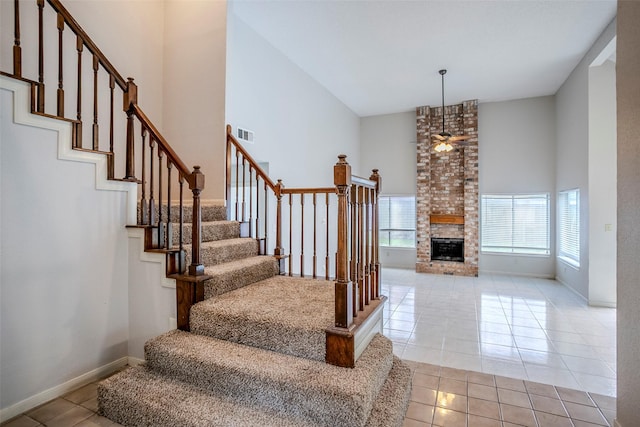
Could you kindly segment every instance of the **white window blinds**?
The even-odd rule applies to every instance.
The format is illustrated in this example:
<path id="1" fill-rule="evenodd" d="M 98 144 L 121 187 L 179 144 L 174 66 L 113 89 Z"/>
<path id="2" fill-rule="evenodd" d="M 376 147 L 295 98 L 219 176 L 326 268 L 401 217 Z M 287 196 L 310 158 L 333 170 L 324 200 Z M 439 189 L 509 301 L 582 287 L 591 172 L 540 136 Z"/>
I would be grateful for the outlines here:
<path id="1" fill-rule="evenodd" d="M 580 260 L 580 209 L 579 204 L 580 194 L 578 189 L 563 191 L 559 193 L 558 206 L 558 218 L 559 240 L 558 256 L 573 261 L 572 263 L 579 266 Z"/>
<path id="2" fill-rule="evenodd" d="M 549 193 L 535 194 L 481 195 L 481 251 L 486 252 L 550 255 L 550 234 Z"/>
<path id="3" fill-rule="evenodd" d="M 411 196 L 379 196 L 379 241 L 381 246 L 402 247 L 415 247 L 415 238 L 416 216 L 415 197 Z"/>

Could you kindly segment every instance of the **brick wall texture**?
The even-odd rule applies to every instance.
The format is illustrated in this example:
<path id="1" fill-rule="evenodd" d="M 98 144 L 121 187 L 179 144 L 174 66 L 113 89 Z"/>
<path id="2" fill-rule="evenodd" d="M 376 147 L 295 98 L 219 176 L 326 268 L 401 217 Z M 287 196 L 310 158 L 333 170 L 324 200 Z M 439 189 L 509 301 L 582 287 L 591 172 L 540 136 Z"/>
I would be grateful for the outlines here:
<path id="1" fill-rule="evenodd" d="M 445 130 L 453 135 L 470 135 L 465 146 L 459 146 L 448 152 L 437 153 L 432 148 L 431 135 L 442 132 L 442 107 L 433 107 L 425 106 L 417 108 L 417 191 L 416 198 L 417 220 L 417 254 L 416 271 L 429 273 L 477 276 L 478 272 L 479 231 L 478 210 L 478 104 L 476 99 L 459 104 L 444 107 Z M 431 237 L 464 239 L 464 262 L 458 262 L 431 260 Z M 464 215 L 464 224 L 430 224 L 430 214 Z"/>

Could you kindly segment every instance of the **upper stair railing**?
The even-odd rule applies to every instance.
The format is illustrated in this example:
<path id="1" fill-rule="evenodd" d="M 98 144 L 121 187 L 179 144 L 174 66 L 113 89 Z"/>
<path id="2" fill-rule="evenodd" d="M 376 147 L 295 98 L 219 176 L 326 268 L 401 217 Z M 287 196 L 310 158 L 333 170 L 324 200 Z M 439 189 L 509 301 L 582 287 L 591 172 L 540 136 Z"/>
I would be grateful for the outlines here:
<path id="1" fill-rule="evenodd" d="M 189 169 L 138 105 L 138 89 L 132 78 L 124 79 L 82 28 L 58 0 L 37 0 L 29 2 L 13 0 L 14 18 L 13 71 L 1 73 L 31 83 L 33 113 L 68 121 L 72 124 L 72 149 L 100 153 L 107 157 L 107 179 L 138 183 L 138 225 L 146 228 L 145 249 L 167 253 L 167 274 L 176 278 L 178 291 L 178 325 L 185 330 L 184 310 L 179 302 L 197 292 L 192 283 L 200 283 L 206 278 L 200 256 L 201 234 L 200 194 L 204 187 L 204 176 L 197 165 Z M 183 187 L 186 181 L 192 193 L 191 216 L 192 228 L 191 265 L 185 266 L 185 248 L 183 234 L 185 196 Z M 173 224 L 178 215 L 177 243 L 173 241 Z M 124 114 L 116 114 L 115 105 L 121 101 Z M 37 28 L 37 34 L 21 32 L 21 28 Z M 5 10 L 10 7 L 8 1 L 2 5 Z M 24 64 L 31 64 L 33 69 L 27 69 Z M 52 67 L 45 60 L 55 62 Z"/>
<path id="2" fill-rule="evenodd" d="M 273 254 L 279 262 L 280 274 L 335 280 L 335 323 L 327 328 L 326 362 L 337 365 L 353 367 L 362 348 L 358 349 L 359 343 L 371 338 L 369 323 L 380 314 L 385 297 L 380 295 L 380 268 L 378 246 L 378 196 L 380 191 L 381 179 L 376 168 L 369 179 L 353 176 L 345 155 L 340 155 L 334 169 L 334 186 L 318 188 L 286 188 L 281 180 L 273 181 L 258 162 L 254 160 L 233 135 L 231 127 L 227 125 L 227 141 L 226 194 L 228 219 L 240 221 L 244 235 L 258 240 L 261 254 Z"/>

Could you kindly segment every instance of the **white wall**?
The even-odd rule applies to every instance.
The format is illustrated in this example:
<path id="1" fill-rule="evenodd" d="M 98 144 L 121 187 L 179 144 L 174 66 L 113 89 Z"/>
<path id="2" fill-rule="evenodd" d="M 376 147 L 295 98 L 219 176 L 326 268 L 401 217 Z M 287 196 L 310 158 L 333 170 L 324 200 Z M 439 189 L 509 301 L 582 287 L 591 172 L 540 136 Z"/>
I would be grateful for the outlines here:
<path id="1" fill-rule="evenodd" d="M 589 67 L 589 156 L 588 177 L 590 198 L 589 213 L 589 304 L 594 305 L 615 307 L 616 300 L 616 204 L 616 123 L 615 62 L 607 61 L 601 65 Z"/>
<path id="2" fill-rule="evenodd" d="M 548 96 L 510 101 L 479 104 L 478 120 L 479 142 L 479 194 L 526 193 L 551 193 L 551 236 L 554 236 L 555 178 L 555 100 L 553 96 Z M 553 277 L 555 273 L 554 244 L 552 237 L 550 256 L 532 256 L 480 253 L 479 260 L 479 272 L 496 272 L 544 277 Z"/>
<path id="3" fill-rule="evenodd" d="M 414 111 L 400 113 L 366 117 L 360 118 L 360 156 L 363 174 L 367 175 L 372 168 L 379 168 L 382 179 L 382 195 L 416 195 L 416 115 Z M 380 247 L 380 261 L 384 267 L 415 268 L 416 256 L 416 248 L 396 248 Z"/>
<path id="4" fill-rule="evenodd" d="M 201 0 L 189 1 L 165 0 L 164 36 L 163 127 L 164 135 L 188 167 L 199 165 L 206 178 L 202 199 L 224 200 L 224 152 L 226 144 L 225 121 L 225 90 L 226 26 L 227 2 Z"/>
<path id="5" fill-rule="evenodd" d="M 333 185 L 333 166 L 337 161 L 337 154 L 346 154 L 354 174 L 369 176 L 370 170 L 361 171 L 359 159 L 359 117 L 243 22 L 230 9 L 228 16 L 228 31 L 226 120 L 236 131 L 237 125 L 255 132 L 255 143 L 244 146 L 257 161 L 269 162 L 269 175 L 273 180 L 282 179 L 286 187 L 324 187 Z"/>
<path id="6" fill-rule="evenodd" d="M 576 268 L 557 258 L 556 265 L 556 271 L 557 279 L 571 288 L 589 300 L 589 261 L 590 257 L 589 248 L 589 209 L 590 203 L 599 203 L 595 200 L 590 202 L 588 165 L 589 143 L 589 117 L 588 74 L 589 66 L 600 52 L 608 45 L 615 35 L 615 19 L 603 32 L 563 84 L 556 94 L 556 136 L 557 142 L 556 165 L 556 191 L 575 189 L 580 189 L 580 267 Z"/>
<path id="7" fill-rule="evenodd" d="M 2 89 L 0 103 L 1 229 L 0 332 L 0 376 L 3 382 L 0 397 L 0 418 L 5 419 L 56 396 L 47 394 L 52 388 L 64 393 L 64 385 L 127 356 L 128 325 L 127 248 L 127 194 L 121 191 L 96 191 L 96 165 L 58 160 L 58 132 L 13 123 L 13 92 Z M 60 139 L 70 147 L 70 126 L 54 120 L 38 118 L 39 122 L 67 127 L 66 140 Z M 22 105 L 26 116 L 28 112 L 26 99 Z M 28 89 L 24 88 L 23 97 L 28 100 Z"/>
<path id="8" fill-rule="evenodd" d="M 640 38 L 640 3 L 633 1 L 618 1 L 617 71 L 617 124 L 618 146 L 617 165 L 618 175 L 617 186 L 618 190 L 617 269 L 618 314 L 617 335 L 617 422 L 619 427 L 631 427 L 640 425 L 640 371 L 639 367 L 640 341 L 640 263 L 638 259 L 640 236 L 640 194 L 638 190 L 640 182 L 640 122 L 638 118 L 640 114 Z"/>

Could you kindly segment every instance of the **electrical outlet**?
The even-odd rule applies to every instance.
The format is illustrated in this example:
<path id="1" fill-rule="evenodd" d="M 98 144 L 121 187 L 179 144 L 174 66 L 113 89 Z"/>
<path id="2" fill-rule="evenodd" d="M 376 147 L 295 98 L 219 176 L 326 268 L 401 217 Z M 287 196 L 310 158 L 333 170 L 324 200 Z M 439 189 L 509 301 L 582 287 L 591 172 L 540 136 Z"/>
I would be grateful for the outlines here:
<path id="1" fill-rule="evenodd" d="M 611 232 L 612 230 L 612 224 L 605 224 L 605 232 Z"/>

